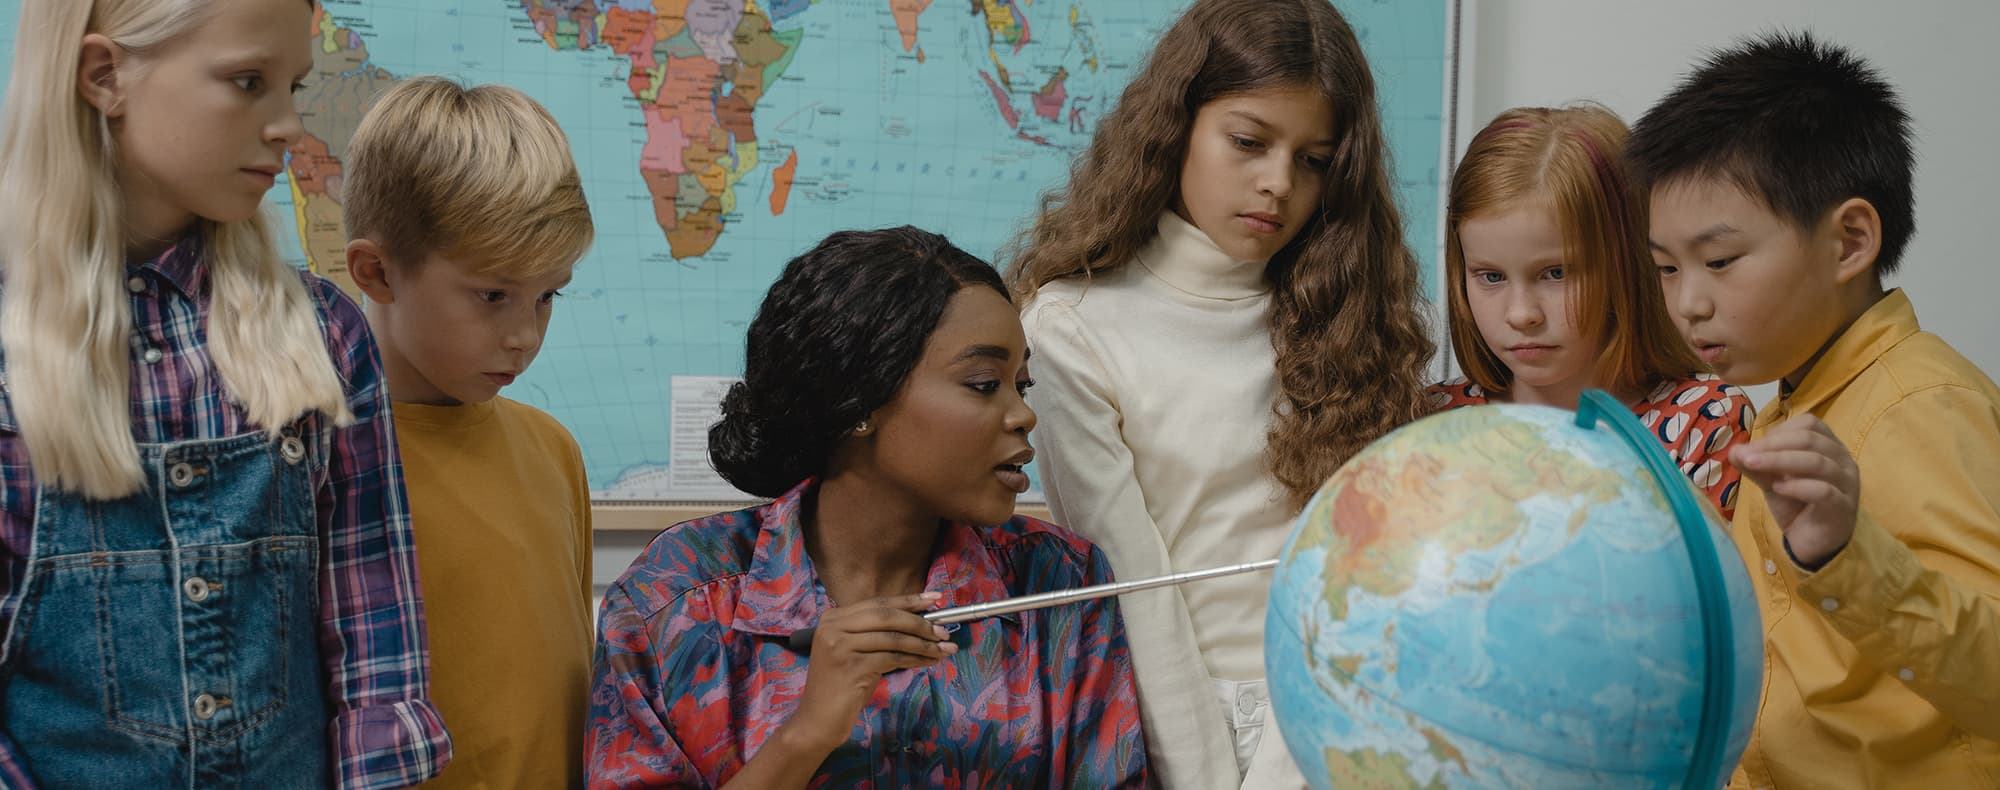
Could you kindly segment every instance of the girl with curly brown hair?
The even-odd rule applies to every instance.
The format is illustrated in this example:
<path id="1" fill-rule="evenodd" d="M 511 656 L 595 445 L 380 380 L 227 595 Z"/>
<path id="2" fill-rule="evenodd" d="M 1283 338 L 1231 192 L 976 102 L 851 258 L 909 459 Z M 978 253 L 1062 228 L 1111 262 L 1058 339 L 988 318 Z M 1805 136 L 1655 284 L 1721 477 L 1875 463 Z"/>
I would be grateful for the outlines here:
<path id="1" fill-rule="evenodd" d="M 1199 0 L 1171 27 L 1073 168 L 1068 185 L 1045 196 L 1033 228 L 1018 241 L 1010 274 L 1043 386 L 1032 400 L 1044 423 L 1042 477 L 1056 518 L 1104 547 L 1120 579 L 1276 557 L 1300 507 L 1332 472 L 1366 443 L 1425 413 L 1424 372 L 1434 349 L 1426 330 L 1417 263 L 1403 241 L 1371 74 L 1353 30 L 1326 0 Z M 1303 786 L 1268 718 L 1262 649 L 1267 577 L 1243 576 L 1127 596 L 1125 613 L 1153 764 L 1169 788 Z"/>

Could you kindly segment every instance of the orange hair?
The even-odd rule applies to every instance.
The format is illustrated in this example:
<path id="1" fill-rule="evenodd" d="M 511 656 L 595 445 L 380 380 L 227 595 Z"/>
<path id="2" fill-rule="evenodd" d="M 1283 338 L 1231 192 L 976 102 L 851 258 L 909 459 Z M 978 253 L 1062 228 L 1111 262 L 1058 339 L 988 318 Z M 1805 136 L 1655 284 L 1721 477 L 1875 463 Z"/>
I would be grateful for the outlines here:
<path id="1" fill-rule="evenodd" d="M 1504 112 L 1474 137 L 1452 179 L 1447 212 L 1446 267 L 1450 336 L 1456 361 L 1469 379 L 1491 393 L 1505 394 L 1514 376 L 1481 336 L 1469 308 L 1459 226 L 1465 219 L 1528 201 L 1545 203 L 1554 213 L 1563 238 L 1565 275 L 1571 294 L 1571 317 L 1582 336 L 1601 338 L 1604 345 L 1593 374 L 1596 384 L 1621 394 L 1647 390 L 1660 381 L 1681 378 L 1706 370 L 1672 323 L 1646 240 L 1647 215 L 1618 156 L 1628 129 L 1612 112 L 1594 104 L 1560 109 L 1520 108 Z"/>

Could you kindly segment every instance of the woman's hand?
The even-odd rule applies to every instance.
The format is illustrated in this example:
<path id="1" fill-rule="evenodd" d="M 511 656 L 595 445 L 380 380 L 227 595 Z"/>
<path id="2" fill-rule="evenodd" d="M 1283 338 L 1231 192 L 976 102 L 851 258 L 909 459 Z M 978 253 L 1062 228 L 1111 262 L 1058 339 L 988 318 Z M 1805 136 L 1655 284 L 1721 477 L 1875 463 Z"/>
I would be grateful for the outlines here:
<path id="1" fill-rule="evenodd" d="M 824 746 L 828 752 L 845 742 L 883 676 L 893 670 L 931 665 L 957 652 L 958 646 L 946 640 L 949 632 L 916 614 L 931 609 L 942 596 L 936 592 L 871 599 L 825 611 L 818 622 L 813 639 L 806 684 L 798 708 L 784 727 L 795 731 L 805 743 Z"/>

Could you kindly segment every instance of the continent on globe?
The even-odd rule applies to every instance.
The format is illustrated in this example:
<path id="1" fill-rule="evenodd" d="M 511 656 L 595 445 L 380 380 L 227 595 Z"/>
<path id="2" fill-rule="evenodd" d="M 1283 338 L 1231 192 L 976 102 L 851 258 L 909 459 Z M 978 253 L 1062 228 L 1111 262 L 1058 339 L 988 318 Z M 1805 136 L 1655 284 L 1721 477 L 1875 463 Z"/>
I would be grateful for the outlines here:
<path id="1" fill-rule="evenodd" d="M 1533 463 L 1455 464 L 1447 457 L 1385 444 L 1384 450 L 1358 459 L 1339 472 L 1345 483 L 1336 496 L 1314 500 L 1315 517 L 1335 526 L 1330 530 L 1301 534 L 1301 548 L 1326 548 L 1325 597 L 1336 619 L 1345 617 L 1350 588 L 1385 597 L 1403 594 L 1428 550 L 1443 545 L 1454 555 L 1492 549 L 1514 533 L 1512 515 L 1520 501 L 1549 490 L 1573 491 L 1586 499 L 1572 514 L 1569 530 L 1581 529 L 1591 504 L 1616 500 L 1623 480 L 1605 469 Z M 1532 425 L 1505 422 L 1481 426 L 1488 442 L 1519 448 L 1525 458 L 1544 453 Z M 1401 521 L 1462 525 L 1436 535 L 1410 532 Z M 1509 570 L 1504 564 L 1479 574 L 1477 582 L 1462 583 L 1468 591 L 1478 591 Z M 1387 523 L 1392 500 L 1399 523 Z"/>
<path id="2" fill-rule="evenodd" d="M 1370 750 L 1360 750 L 1352 753 L 1335 749 L 1326 749 L 1327 766 L 1333 786 L 1344 788 L 1417 788 L 1421 790 L 1444 790 L 1445 785 L 1434 775 L 1429 783 L 1420 783 L 1412 773 L 1409 759 L 1397 754 L 1385 754 Z"/>

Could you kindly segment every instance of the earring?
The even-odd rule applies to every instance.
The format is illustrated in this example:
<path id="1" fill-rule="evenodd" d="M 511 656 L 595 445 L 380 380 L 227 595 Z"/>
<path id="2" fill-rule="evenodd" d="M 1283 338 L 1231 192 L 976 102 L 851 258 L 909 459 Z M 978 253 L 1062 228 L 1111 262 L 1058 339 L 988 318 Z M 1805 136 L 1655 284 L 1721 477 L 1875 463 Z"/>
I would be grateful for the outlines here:
<path id="1" fill-rule="evenodd" d="M 871 426 L 866 420 L 862 420 L 855 425 L 850 432 L 855 435 L 861 435 L 865 434 L 869 431 Z"/>

